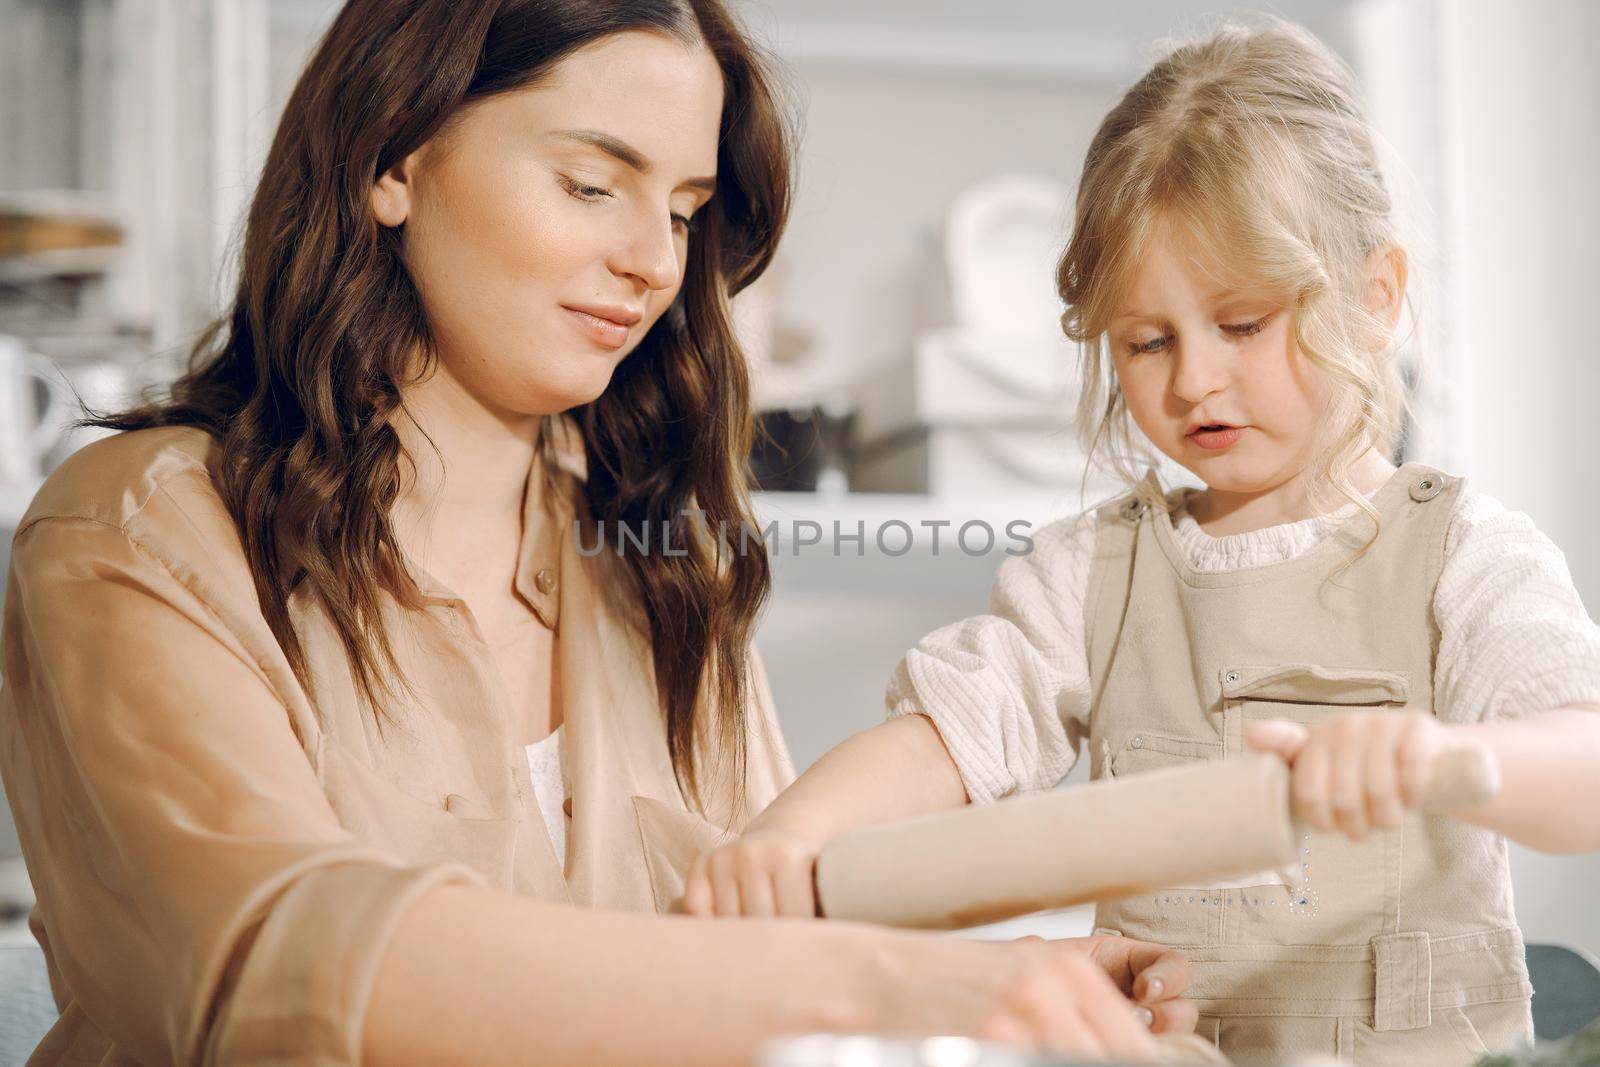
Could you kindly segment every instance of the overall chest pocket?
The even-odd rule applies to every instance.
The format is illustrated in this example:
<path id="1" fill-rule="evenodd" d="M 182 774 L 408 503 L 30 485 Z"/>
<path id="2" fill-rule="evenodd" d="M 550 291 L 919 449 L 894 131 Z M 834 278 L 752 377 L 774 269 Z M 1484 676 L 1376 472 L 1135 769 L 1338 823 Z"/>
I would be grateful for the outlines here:
<path id="1" fill-rule="evenodd" d="M 456 861 L 477 870 L 493 888 L 511 889 L 518 823 L 515 818 L 477 817 L 486 814 L 457 793 L 441 794 L 436 804 L 407 792 L 342 745 L 323 734 L 317 745 L 318 779 L 341 824 L 358 837 L 415 865 Z"/>
<path id="2" fill-rule="evenodd" d="M 1244 701 L 1253 704 L 1284 704 L 1328 711 L 1405 703 L 1409 700 L 1410 677 L 1408 671 L 1365 667 L 1333 667 L 1304 663 L 1291 663 L 1271 666 L 1232 666 L 1224 669 L 1222 676 L 1222 693 L 1224 700 Z"/>
<path id="3" fill-rule="evenodd" d="M 1294 865 L 1280 872 L 1286 897 L 1279 909 L 1247 910 L 1240 916 L 1243 940 L 1280 941 L 1304 938 L 1304 943 L 1360 943 L 1382 932 L 1383 916 L 1397 904 L 1402 831 L 1371 833 L 1357 842 L 1338 832 L 1320 832 L 1299 826 L 1299 854 Z M 1246 751 L 1243 734 L 1255 721 L 1286 720 L 1311 728 L 1344 713 L 1400 710 L 1410 698 L 1410 677 L 1407 671 L 1380 667 L 1332 667 L 1304 662 L 1270 665 L 1236 665 L 1223 668 L 1221 682 L 1224 734 L 1229 755 Z"/>
<path id="4" fill-rule="evenodd" d="M 1401 710 L 1410 698 L 1410 672 L 1376 667 L 1330 667 L 1302 662 L 1269 666 L 1229 666 L 1221 672 L 1223 735 L 1228 757 L 1248 752 L 1243 735 L 1253 723 L 1271 720 L 1287 720 L 1311 729 L 1342 714 Z"/>

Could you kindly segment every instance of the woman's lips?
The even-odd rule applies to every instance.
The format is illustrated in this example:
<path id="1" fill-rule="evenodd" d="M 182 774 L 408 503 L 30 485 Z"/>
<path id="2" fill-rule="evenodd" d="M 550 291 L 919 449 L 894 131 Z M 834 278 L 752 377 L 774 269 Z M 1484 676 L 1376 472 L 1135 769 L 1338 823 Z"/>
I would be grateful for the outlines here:
<path id="1" fill-rule="evenodd" d="M 1245 427 L 1230 426 L 1220 429 L 1199 428 L 1188 436 L 1201 448 L 1208 450 L 1221 450 L 1230 447 L 1238 441 Z"/>
<path id="2" fill-rule="evenodd" d="M 569 307 L 563 306 L 563 310 L 585 336 L 606 348 L 615 350 L 626 344 L 631 333 L 631 327 L 607 318 L 603 318 L 588 312 Z"/>

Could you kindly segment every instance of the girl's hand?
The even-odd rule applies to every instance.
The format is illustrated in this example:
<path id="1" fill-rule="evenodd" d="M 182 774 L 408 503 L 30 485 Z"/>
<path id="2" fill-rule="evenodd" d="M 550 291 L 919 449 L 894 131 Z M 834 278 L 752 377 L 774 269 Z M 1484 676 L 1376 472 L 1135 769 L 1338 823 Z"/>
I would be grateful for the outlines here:
<path id="1" fill-rule="evenodd" d="M 820 843 L 802 835 L 778 828 L 766 829 L 753 827 L 740 837 L 696 858 L 686 880 L 682 908 L 687 914 L 705 917 L 773 917 L 816 918 L 817 908 L 813 871 Z"/>
<path id="2" fill-rule="evenodd" d="M 1432 715 L 1412 712 L 1343 713 L 1309 728 L 1282 719 L 1256 723 L 1245 730 L 1245 741 L 1257 750 L 1278 754 L 1291 765 L 1291 797 L 1297 817 L 1320 831 L 1338 830 L 1360 841 L 1370 829 L 1392 830 L 1399 827 L 1405 810 L 1416 805 L 1427 787 L 1434 758 L 1458 744 L 1450 729 Z"/>

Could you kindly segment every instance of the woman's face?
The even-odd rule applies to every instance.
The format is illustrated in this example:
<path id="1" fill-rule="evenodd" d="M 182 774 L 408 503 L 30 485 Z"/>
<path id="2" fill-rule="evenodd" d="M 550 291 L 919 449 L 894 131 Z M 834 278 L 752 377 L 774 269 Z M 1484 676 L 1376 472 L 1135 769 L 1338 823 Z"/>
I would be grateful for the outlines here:
<path id="1" fill-rule="evenodd" d="M 537 85 L 481 100 L 373 185 L 372 204 L 380 224 L 403 227 L 403 253 L 438 346 L 440 368 L 489 409 L 511 417 L 555 413 L 592 401 L 604 391 L 617 365 L 632 351 L 676 296 L 682 282 L 691 220 L 714 192 L 723 87 L 721 71 L 707 49 L 656 33 L 626 32 L 596 41 L 558 62 Z"/>
<path id="2" fill-rule="evenodd" d="M 1313 460 L 1315 430 L 1323 405 L 1325 377 L 1297 348 L 1287 310 L 1265 295 L 1237 285 L 1209 267 L 1183 229 L 1169 224 L 1158 227 L 1134 274 L 1121 308 L 1108 329 L 1115 371 L 1132 418 L 1156 447 L 1217 491 L 1248 494 L 1264 493 L 1293 479 Z M 1232 427 L 1220 432 L 1203 429 L 1212 423 Z"/>

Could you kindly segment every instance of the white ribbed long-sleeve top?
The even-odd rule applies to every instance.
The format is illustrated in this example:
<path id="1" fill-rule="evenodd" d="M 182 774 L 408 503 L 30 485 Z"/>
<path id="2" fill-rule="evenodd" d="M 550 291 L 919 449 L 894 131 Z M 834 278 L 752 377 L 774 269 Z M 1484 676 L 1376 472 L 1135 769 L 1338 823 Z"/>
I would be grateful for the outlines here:
<path id="1" fill-rule="evenodd" d="M 1075 721 L 1086 732 L 1090 695 L 1083 605 L 1096 541 L 1093 511 L 1047 525 L 1034 535 L 1034 551 L 1004 561 L 991 591 L 987 613 L 955 622 L 930 633 L 905 655 L 891 677 L 886 696 L 890 716 L 921 711 L 935 721 L 975 804 L 1055 785 L 1078 758 L 1068 728 Z M 1600 630 L 1584 608 L 1561 551 L 1522 514 L 1467 486 L 1447 527 L 1444 563 L 1432 604 L 1441 635 L 1435 670 L 1435 711 L 1443 722 L 1468 722 L 1537 712 L 1571 704 L 1600 704 Z M 1175 540 L 1197 570 L 1227 571 L 1273 564 L 1304 553 L 1357 510 L 1353 502 L 1321 516 L 1218 538 L 1203 531 L 1184 505 L 1191 489 L 1172 489 Z"/>

